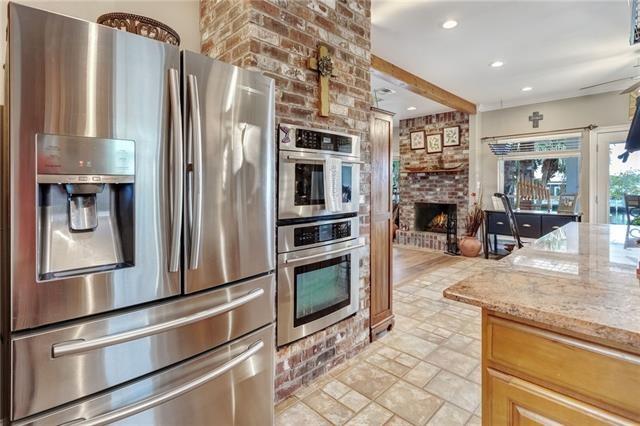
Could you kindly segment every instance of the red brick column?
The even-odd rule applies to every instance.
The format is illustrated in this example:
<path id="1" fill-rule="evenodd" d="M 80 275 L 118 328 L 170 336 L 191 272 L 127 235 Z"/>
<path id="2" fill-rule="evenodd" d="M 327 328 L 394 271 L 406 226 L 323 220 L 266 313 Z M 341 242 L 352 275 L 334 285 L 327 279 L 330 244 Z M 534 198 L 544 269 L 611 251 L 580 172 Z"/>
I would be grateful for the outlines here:
<path id="1" fill-rule="evenodd" d="M 200 26 L 202 38 L 202 52 L 212 57 L 250 69 L 261 71 L 276 80 L 276 123 L 284 122 L 351 133 L 361 136 L 361 158 L 366 163 L 361 169 L 361 198 L 360 203 L 361 233 L 368 241 L 370 201 L 370 149 L 369 136 L 370 77 L 370 0 L 202 0 Z M 276 377 L 276 399 L 280 400 L 357 353 L 369 343 L 369 258 L 367 249 L 361 263 L 360 310 L 356 315 L 309 337 L 280 349 L 277 354 Z M 327 45 L 334 62 L 334 75 L 330 83 L 330 117 L 319 117 L 319 89 L 317 73 L 307 68 L 307 59 L 317 54 L 318 42 Z"/>

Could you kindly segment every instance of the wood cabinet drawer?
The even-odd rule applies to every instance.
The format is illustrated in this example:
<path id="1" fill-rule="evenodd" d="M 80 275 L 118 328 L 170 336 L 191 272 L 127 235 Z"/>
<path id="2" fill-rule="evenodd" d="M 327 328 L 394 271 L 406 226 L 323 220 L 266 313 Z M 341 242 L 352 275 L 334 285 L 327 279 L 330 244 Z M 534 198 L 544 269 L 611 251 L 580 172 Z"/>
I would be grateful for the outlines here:
<path id="1" fill-rule="evenodd" d="M 510 373 L 606 409 L 640 422 L 640 356 L 511 321 L 489 315 L 487 319 L 486 336 L 488 366 Z"/>
<path id="2" fill-rule="evenodd" d="M 515 214 L 519 232 L 521 237 L 538 238 L 541 236 L 541 224 L 539 215 L 525 214 L 519 214 L 517 213 Z"/>
<path id="3" fill-rule="evenodd" d="M 570 222 L 575 221 L 575 218 L 571 216 L 542 216 L 542 235 L 545 235 L 557 229 Z"/>
<path id="4" fill-rule="evenodd" d="M 491 213 L 489 217 L 488 224 L 488 233 L 493 234 L 509 235 L 511 234 L 507 217 L 505 213 Z"/>
<path id="5" fill-rule="evenodd" d="M 484 424 L 521 426 L 530 425 L 579 425 L 583 426 L 596 425 L 632 425 L 636 423 L 593 406 L 517 378 L 489 369 L 487 373 L 488 382 L 487 387 L 489 406 L 483 408 Z"/>

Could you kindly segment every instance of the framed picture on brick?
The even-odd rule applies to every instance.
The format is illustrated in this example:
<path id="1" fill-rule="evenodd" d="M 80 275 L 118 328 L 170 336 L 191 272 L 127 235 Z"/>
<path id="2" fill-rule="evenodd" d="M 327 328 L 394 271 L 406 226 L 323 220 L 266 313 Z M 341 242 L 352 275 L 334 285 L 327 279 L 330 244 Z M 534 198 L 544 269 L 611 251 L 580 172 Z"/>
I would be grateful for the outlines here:
<path id="1" fill-rule="evenodd" d="M 413 150 L 424 149 L 425 147 L 425 135 L 424 131 L 413 131 L 415 132 L 410 132 L 410 141 L 411 149 Z"/>
<path id="2" fill-rule="evenodd" d="M 443 133 L 443 147 L 460 146 L 460 126 L 453 126 L 451 127 L 444 128 Z"/>
<path id="3" fill-rule="evenodd" d="M 442 133 L 436 133 L 434 134 L 430 134 L 426 136 L 427 154 L 435 153 L 440 153 L 443 151 L 442 138 Z"/>

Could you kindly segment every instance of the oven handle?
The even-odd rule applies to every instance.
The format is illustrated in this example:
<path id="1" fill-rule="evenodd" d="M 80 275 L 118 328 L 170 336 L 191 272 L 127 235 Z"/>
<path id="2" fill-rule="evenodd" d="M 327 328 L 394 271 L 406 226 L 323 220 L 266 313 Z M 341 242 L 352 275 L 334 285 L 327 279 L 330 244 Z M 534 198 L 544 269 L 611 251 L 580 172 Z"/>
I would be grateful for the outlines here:
<path id="1" fill-rule="evenodd" d="M 338 254 L 343 252 L 350 251 L 364 247 L 366 245 L 363 243 L 357 245 L 339 249 L 321 253 L 316 254 L 294 259 L 289 259 L 284 261 L 285 264 L 292 264 L 310 260 L 325 256 L 330 255 Z"/>
<path id="2" fill-rule="evenodd" d="M 258 353 L 265 345 L 261 339 L 248 346 L 245 351 L 218 367 L 197 378 L 172 389 L 125 406 L 90 419 L 80 419 L 72 425 L 77 426 L 94 426 L 110 424 L 119 420 L 124 419 L 174 399 L 194 390 L 199 387 L 229 371 Z"/>
<path id="3" fill-rule="evenodd" d="M 286 155 L 285 158 L 291 161 L 303 161 L 320 162 L 324 162 L 326 158 L 322 157 L 310 157 L 304 156 Z M 340 159 L 343 163 L 364 164 L 364 162 L 359 160 L 354 160 L 347 158 L 343 159 L 342 157 L 334 157 Z"/>
<path id="4" fill-rule="evenodd" d="M 253 290 L 242 296 L 220 305 L 177 319 L 141 328 L 120 333 L 101 337 L 90 340 L 74 340 L 65 342 L 57 343 L 52 346 L 52 358 L 58 358 L 64 356 L 82 353 L 101 348 L 130 341 L 157 334 L 213 317 L 228 312 L 262 296 L 266 292 L 261 288 Z"/>

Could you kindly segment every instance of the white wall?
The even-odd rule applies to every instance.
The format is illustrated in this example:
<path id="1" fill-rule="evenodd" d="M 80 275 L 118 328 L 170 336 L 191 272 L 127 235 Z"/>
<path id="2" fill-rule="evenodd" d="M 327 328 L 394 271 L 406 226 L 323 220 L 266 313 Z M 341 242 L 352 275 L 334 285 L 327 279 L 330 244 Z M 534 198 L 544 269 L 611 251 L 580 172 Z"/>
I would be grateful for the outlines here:
<path id="1" fill-rule="evenodd" d="M 168 25 L 178 33 L 181 39 L 181 48 L 200 52 L 199 0 L 137 0 L 133 1 L 119 0 L 15 0 L 15 2 L 90 21 L 95 22 L 98 16 L 110 12 L 128 12 L 153 18 Z M 5 62 L 5 52 L 7 17 L 7 0 L 0 0 L 0 61 Z M 4 104 L 4 70 L 0 68 L 0 104 Z"/>
<path id="2" fill-rule="evenodd" d="M 481 182 L 485 205 L 490 205 L 490 195 L 500 190 L 497 186 L 497 176 L 498 158 L 491 153 L 487 142 L 481 142 L 481 138 L 533 132 L 553 131 L 586 126 L 592 124 L 602 127 L 629 124 L 629 96 L 613 92 L 603 94 L 586 96 L 479 113 L 476 119 L 476 130 L 471 142 L 477 152 L 470 152 L 470 160 L 477 163 L 470 168 L 477 174 L 470 173 L 470 191 L 476 190 L 474 178 Z M 590 200 L 589 178 L 593 167 L 589 160 L 590 146 L 585 146 L 581 160 L 586 167 L 584 169 L 588 175 L 583 177 L 581 208 L 586 215 Z M 528 117 L 535 111 L 545 115 L 538 129 L 533 129 Z M 591 139 L 588 143 L 594 144 L 595 140 Z"/>

